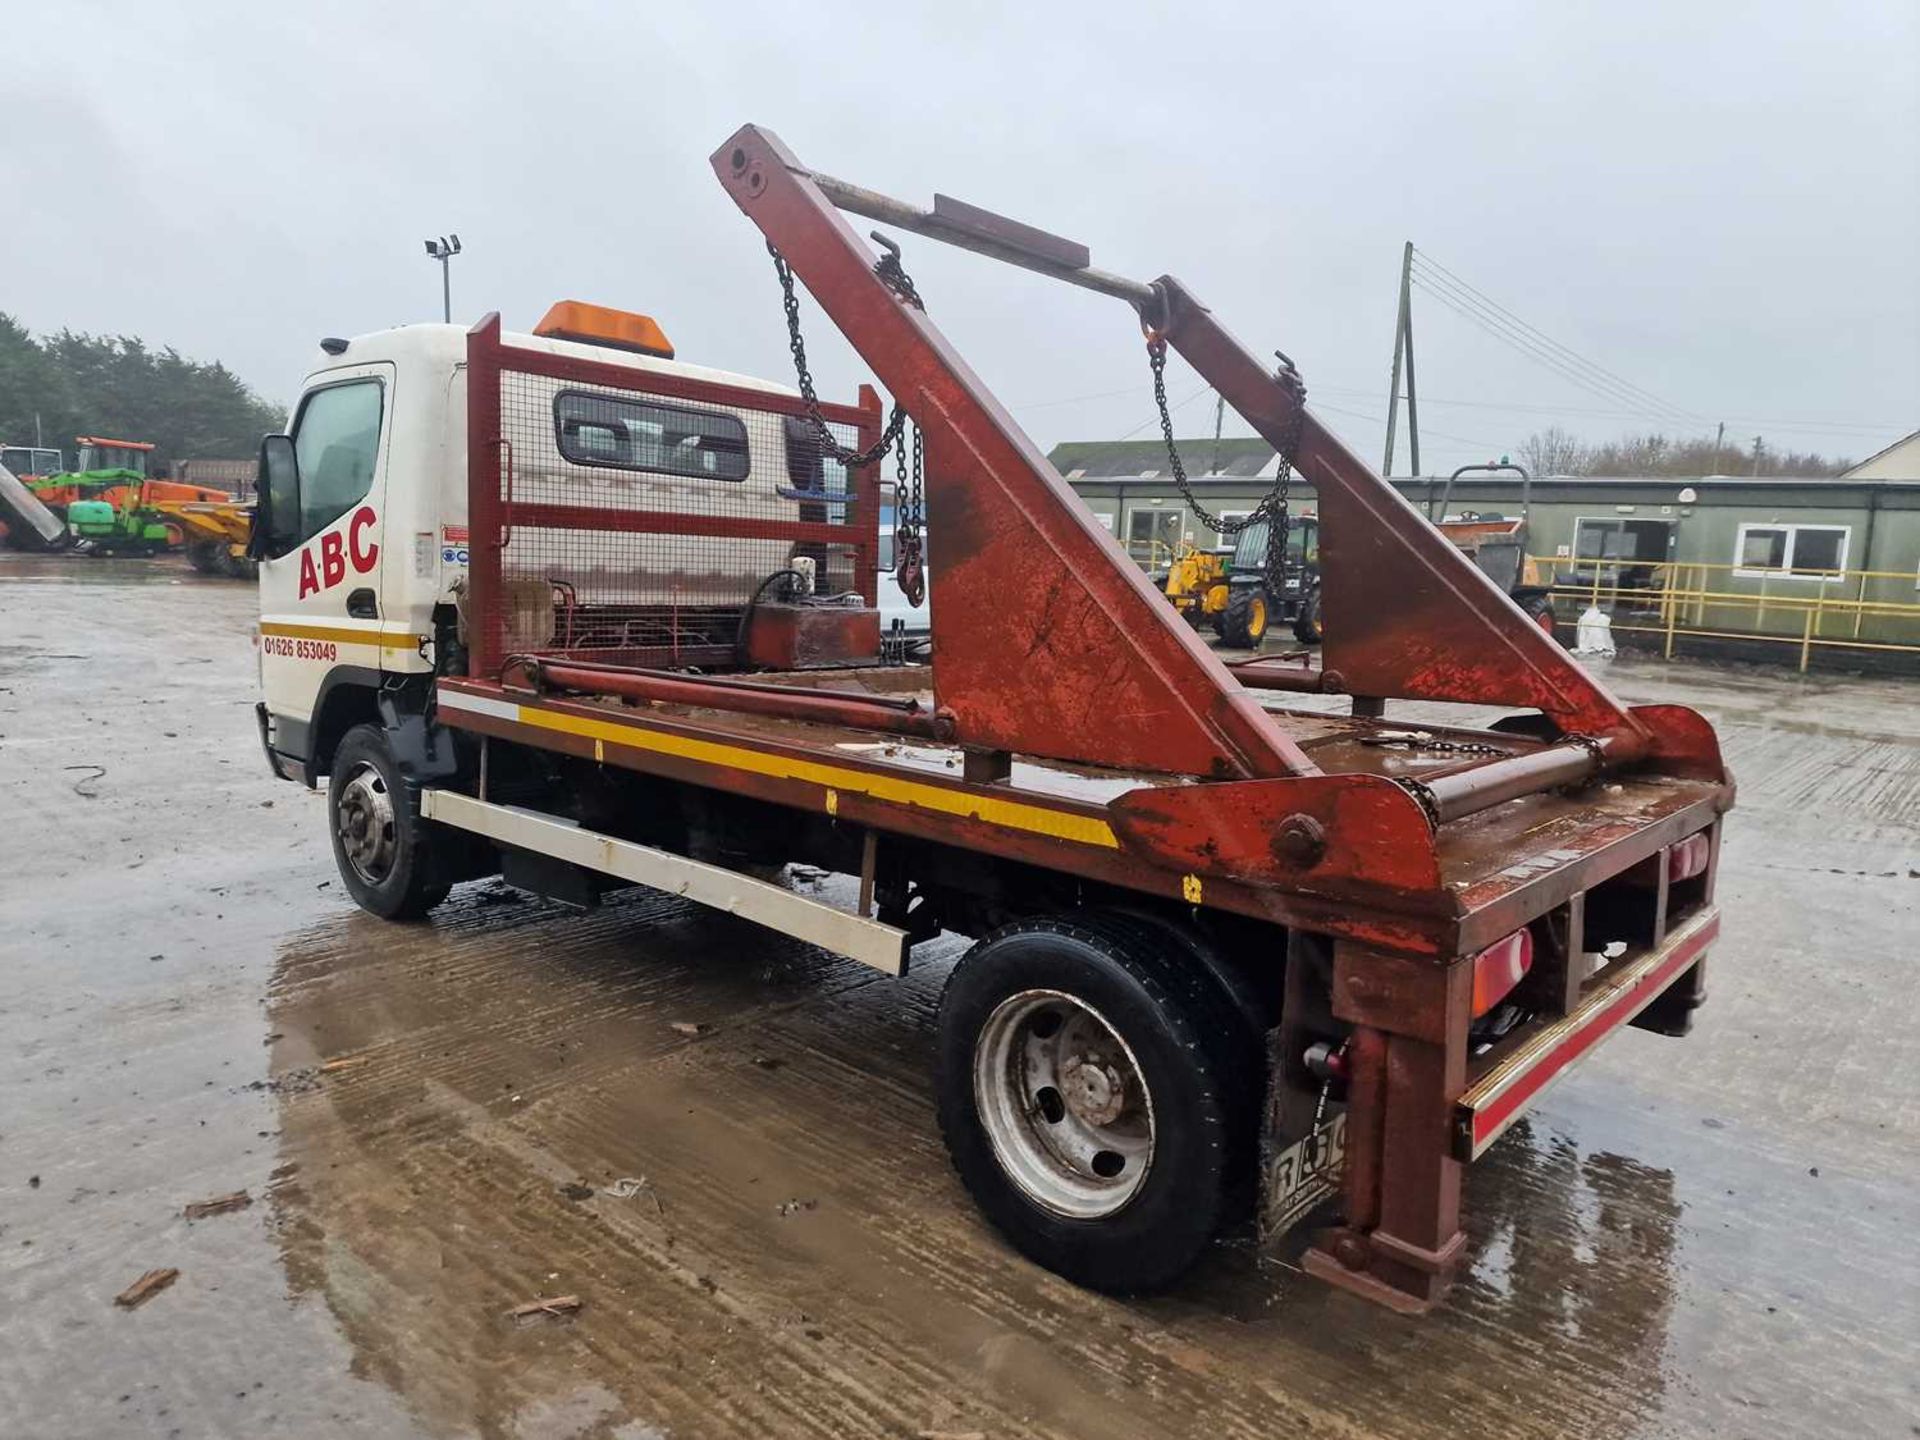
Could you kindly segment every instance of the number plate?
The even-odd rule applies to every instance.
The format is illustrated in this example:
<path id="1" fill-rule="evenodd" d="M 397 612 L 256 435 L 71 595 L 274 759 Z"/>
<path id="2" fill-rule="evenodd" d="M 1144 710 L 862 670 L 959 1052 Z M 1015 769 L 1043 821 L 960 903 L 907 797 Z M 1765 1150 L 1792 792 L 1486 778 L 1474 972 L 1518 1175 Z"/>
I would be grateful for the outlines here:
<path id="1" fill-rule="evenodd" d="M 1270 1157 L 1264 1169 L 1264 1200 L 1261 1229 L 1263 1240 L 1274 1239 L 1293 1227 L 1313 1209 L 1338 1193 L 1344 1171 L 1347 1118 L 1343 1110 L 1324 1121 L 1314 1132 Z"/>

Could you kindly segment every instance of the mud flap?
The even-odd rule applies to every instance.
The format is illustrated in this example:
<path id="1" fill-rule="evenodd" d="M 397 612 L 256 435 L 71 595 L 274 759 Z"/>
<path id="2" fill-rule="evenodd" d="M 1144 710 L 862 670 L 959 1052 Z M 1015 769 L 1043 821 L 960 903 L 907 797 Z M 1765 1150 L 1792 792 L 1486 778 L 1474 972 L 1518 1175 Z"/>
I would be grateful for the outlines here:
<path id="1" fill-rule="evenodd" d="M 1283 1249 L 1288 1234 L 1339 1199 L 1345 1171 L 1347 1118 L 1345 1102 L 1302 1091 L 1297 1073 L 1288 1066 L 1285 1026 L 1268 1033 L 1268 1082 L 1260 1148 L 1260 1187 L 1257 1220 L 1258 1247 L 1270 1253 Z"/>
<path id="2" fill-rule="evenodd" d="M 1261 1250 L 1278 1254 L 1291 1232 L 1324 1215 L 1329 1222 L 1343 1186 L 1347 1144 L 1347 1098 L 1344 1085 L 1329 1087 L 1307 1069 L 1308 1049 L 1338 1040 L 1346 1029 L 1332 1014 L 1333 946 L 1324 938 L 1297 931 L 1289 934 L 1280 1021 L 1266 1036 L 1267 1085 L 1261 1132 L 1257 1234 Z"/>

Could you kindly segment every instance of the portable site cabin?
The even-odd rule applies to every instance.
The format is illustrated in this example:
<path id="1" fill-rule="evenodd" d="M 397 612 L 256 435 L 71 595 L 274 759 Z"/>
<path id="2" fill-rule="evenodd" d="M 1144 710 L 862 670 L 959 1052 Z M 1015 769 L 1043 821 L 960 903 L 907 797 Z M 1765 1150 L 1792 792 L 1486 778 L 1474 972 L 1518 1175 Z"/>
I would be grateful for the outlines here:
<path id="1" fill-rule="evenodd" d="M 1794 641 L 1825 659 L 1846 651 L 1846 662 L 1920 664 L 1920 479 L 1760 478 L 1715 476 L 1698 478 L 1544 477 L 1531 480 L 1526 499 L 1533 548 L 1569 601 L 1583 588 L 1605 609 L 1626 611 L 1654 629 L 1697 639 Z M 1221 543 L 1188 510 L 1168 470 L 1164 446 L 1153 446 L 1115 458 L 1140 464 L 1129 474 L 1100 473 L 1081 463 L 1080 447 L 1058 447 L 1068 480 L 1090 509 L 1144 563 L 1166 546 Z M 1208 510 L 1230 518 L 1251 510 L 1272 485 L 1270 462 L 1252 473 L 1202 474 L 1211 441 L 1182 442 L 1183 459 L 1194 460 L 1192 489 Z M 1447 517 L 1513 517 L 1522 513 L 1521 483 L 1517 477 L 1466 475 L 1453 484 Z M 1443 476 L 1394 479 L 1391 483 L 1423 513 L 1448 485 Z M 1295 513 L 1315 512 L 1313 486 L 1295 480 L 1291 495 Z"/>

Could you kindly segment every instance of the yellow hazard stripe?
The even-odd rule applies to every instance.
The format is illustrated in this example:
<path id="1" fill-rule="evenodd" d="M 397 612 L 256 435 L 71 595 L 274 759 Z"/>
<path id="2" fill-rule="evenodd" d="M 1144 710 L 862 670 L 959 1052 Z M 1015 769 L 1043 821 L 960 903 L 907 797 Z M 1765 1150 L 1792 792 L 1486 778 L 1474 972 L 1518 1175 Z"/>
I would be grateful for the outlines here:
<path id="1" fill-rule="evenodd" d="M 837 808 L 837 792 L 846 792 L 1079 843 L 1117 849 L 1120 845 L 1110 825 L 1103 819 L 1018 801 L 947 789 L 889 775 L 882 775 L 666 732 L 522 706 L 516 706 L 518 720 L 527 725 L 713 765 L 722 765 L 766 776 L 815 784 L 827 788 L 829 811 Z"/>
<path id="2" fill-rule="evenodd" d="M 258 633 L 266 635 L 348 644 L 375 646 L 383 650 L 417 651 L 425 637 L 409 633 L 397 633 L 340 627 L 261 622 Z"/>

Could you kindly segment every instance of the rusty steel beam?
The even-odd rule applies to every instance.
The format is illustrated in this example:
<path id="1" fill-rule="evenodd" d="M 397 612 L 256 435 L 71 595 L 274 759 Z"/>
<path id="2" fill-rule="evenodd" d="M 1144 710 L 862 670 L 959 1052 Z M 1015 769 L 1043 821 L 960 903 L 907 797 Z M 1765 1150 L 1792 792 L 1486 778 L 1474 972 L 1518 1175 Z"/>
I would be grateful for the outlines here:
<path id="1" fill-rule="evenodd" d="M 1317 768 L 1169 607 L 922 311 L 905 302 L 874 273 L 874 259 L 813 174 L 770 133 L 748 125 L 713 154 L 713 169 L 729 195 L 778 249 L 797 277 L 921 428 L 926 440 L 936 702 L 953 714 L 958 739 L 969 746 L 1118 767 L 1223 778 L 1319 774 Z M 959 236 L 1038 258 L 1011 240 L 990 241 L 950 219 L 943 240 Z M 1053 270 L 1083 277 L 1090 273 L 1053 258 Z M 852 202 L 851 187 L 835 186 L 840 201 Z"/>
<path id="2" fill-rule="evenodd" d="M 1294 667 L 1239 665 L 1230 667 L 1235 678 L 1247 689 L 1309 693 L 1343 693 L 1336 675 L 1329 684 L 1329 673 L 1317 667 Z"/>
<path id="3" fill-rule="evenodd" d="M 1153 300 L 1152 286 L 1091 267 L 1087 248 L 939 195 L 934 211 L 926 211 L 883 194 L 812 171 L 812 181 L 837 208 L 1140 306 Z"/>
<path id="4" fill-rule="evenodd" d="M 527 672 L 537 686 L 639 701 L 678 704 L 945 740 L 952 737 L 951 720 L 911 699 L 799 688 L 720 677 L 693 676 L 683 673 L 522 657 L 508 663 Z"/>

